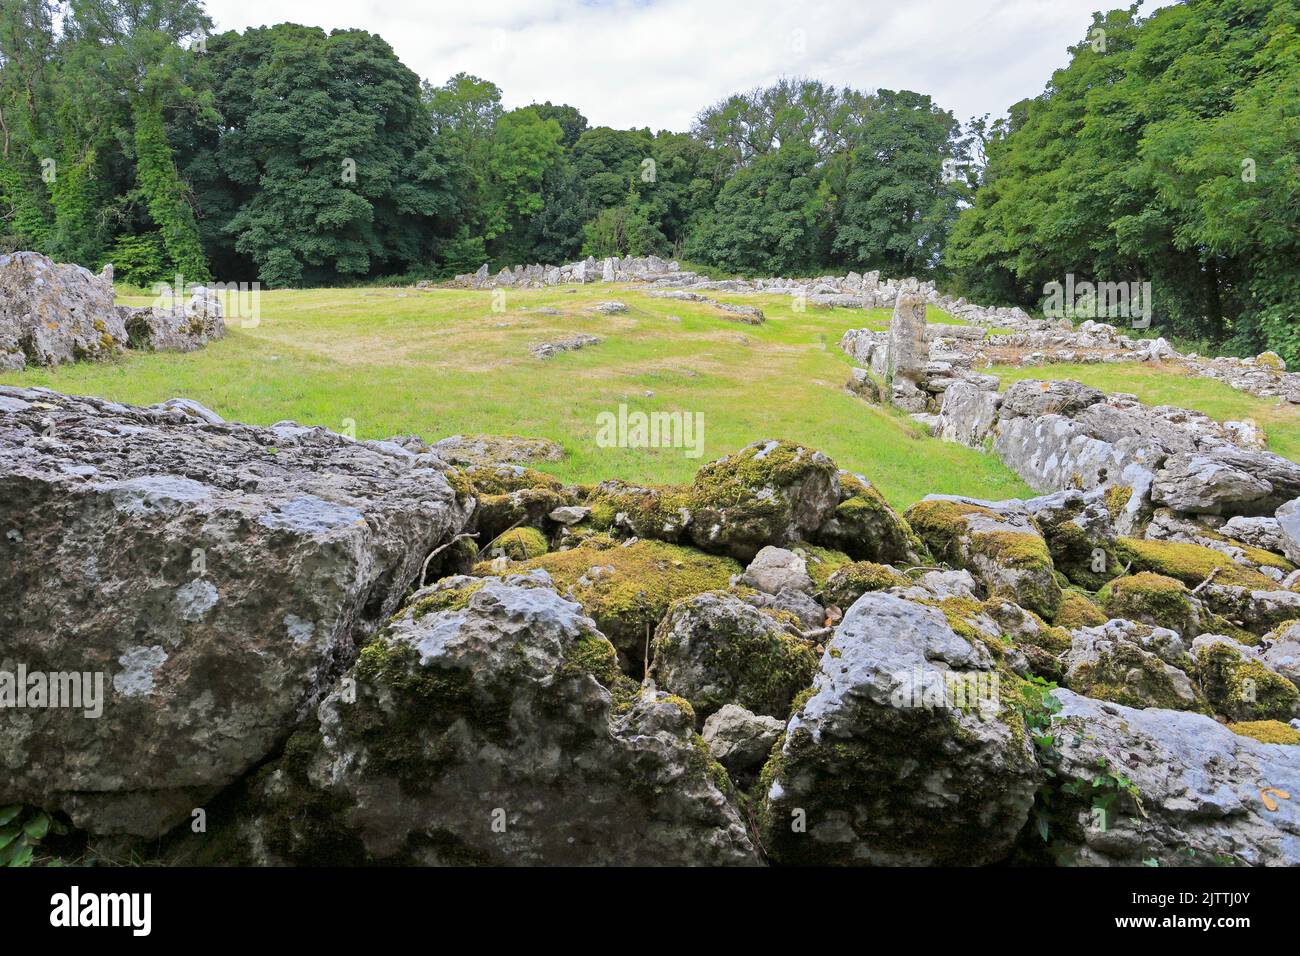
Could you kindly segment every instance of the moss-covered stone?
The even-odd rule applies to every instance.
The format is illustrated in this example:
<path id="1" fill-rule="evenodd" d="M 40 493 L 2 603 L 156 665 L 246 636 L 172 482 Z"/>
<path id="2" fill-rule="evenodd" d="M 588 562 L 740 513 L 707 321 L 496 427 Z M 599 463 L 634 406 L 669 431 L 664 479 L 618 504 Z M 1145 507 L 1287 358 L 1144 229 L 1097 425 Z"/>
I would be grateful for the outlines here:
<path id="1" fill-rule="evenodd" d="M 1166 709 L 1204 712 L 1207 708 L 1186 674 L 1135 643 L 1116 639 L 1098 648 L 1096 659 L 1070 667 L 1066 683 L 1070 689 L 1089 697 L 1136 708 L 1157 707 Z"/>
<path id="2" fill-rule="evenodd" d="M 1246 587 L 1251 589 L 1270 590 L 1277 588 L 1276 583 L 1266 576 L 1237 564 L 1222 552 L 1196 544 L 1148 539 L 1120 538 L 1117 542 L 1117 550 L 1122 560 L 1130 563 L 1133 571 L 1149 571 L 1177 579 L 1191 587 L 1199 585 L 1213 574 L 1215 584 Z"/>
<path id="3" fill-rule="evenodd" d="M 586 494 L 584 504 L 591 509 L 590 521 L 593 527 L 607 531 L 617 530 L 627 534 L 675 543 L 682 539 L 691 520 L 691 488 L 684 485 L 638 486 L 615 480 L 600 483 Z"/>
<path id="4" fill-rule="evenodd" d="M 972 515 L 984 516 L 995 520 L 999 517 L 995 511 L 986 507 L 967 503 L 942 500 L 925 500 L 913 505 L 904 515 L 912 529 L 916 532 L 932 554 L 938 559 L 959 564 L 962 558 L 958 542 L 967 530 L 966 517 Z"/>
<path id="5" fill-rule="evenodd" d="M 1187 588 L 1181 581 L 1160 574 L 1143 572 L 1115 579 L 1098 593 L 1098 600 L 1110 616 L 1170 628 L 1189 640 L 1200 632 L 1201 620 L 1200 613 Z"/>
<path id="6" fill-rule="evenodd" d="M 862 476 L 841 470 L 838 477 L 840 488 L 840 500 L 832 515 L 816 533 L 818 542 L 846 553 L 856 560 L 888 563 L 922 561 L 925 550 L 924 545 L 908 523 L 891 508 L 879 491 Z"/>
<path id="7" fill-rule="evenodd" d="M 1300 700 L 1300 692 L 1294 684 L 1259 661 L 1248 658 L 1227 642 L 1216 642 L 1198 649 L 1195 672 L 1199 684 L 1211 706 L 1232 721 L 1280 720 L 1287 721 L 1296 716 Z"/>
<path id="8" fill-rule="evenodd" d="M 844 566 L 835 571 L 821 590 L 821 598 L 827 606 L 834 605 L 846 611 L 862 594 L 872 591 L 885 590 L 892 587 L 906 587 L 911 583 L 908 578 L 891 567 L 871 562 L 856 562 Z"/>
<path id="9" fill-rule="evenodd" d="M 706 554 L 691 548 L 643 538 L 627 546 L 600 548 L 587 543 L 569 550 L 552 552 L 511 567 L 513 572 L 541 568 L 549 573 L 559 590 L 578 602 L 625 657 L 625 663 L 638 675 L 650 637 L 674 601 L 703 592 L 726 588 L 743 569 L 732 559 Z"/>
<path id="10" fill-rule="evenodd" d="M 1082 592 L 1075 589 L 1066 589 L 1054 620 L 1055 625 L 1068 630 L 1105 624 L 1109 617 L 1099 605 Z"/>
<path id="11" fill-rule="evenodd" d="M 689 509 L 693 515 L 689 534 L 696 545 L 711 552 L 722 553 L 747 561 L 766 545 L 789 547 L 813 536 L 839 502 L 835 464 L 823 454 L 791 441 L 759 441 L 734 454 L 702 466 L 691 485 Z"/>
<path id="12" fill-rule="evenodd" d="M 811 643 L 792 634 L 780 622 L 726 593 L 716 592 L 697 595 L 675 603 L 656 632 L 652 648 L 654 679 L 665 689 L 689 700 L 702 720 L 726 704 L 735 703 L 757 714 L 783 717 L 795 695 L 811 683 L 819 661 Z"/>
<path id="13" fill-rule="evenodd" d="M 538 557 L 546 553 L 549 549 L 547 538 L 540 530 L 532 527 L 518 527 L 505 532 L 496 538 L 489 548 L 489 554 L 494 557 L 504 556 L 516 561 L 523 561 Z"/>
<path id="14" fill-rule="evenodd" d="M 1228 728 L 1241 736 L 1246 736 L 1267 744 L 1292 745 L 1300 745 L 1300 732 L 1287 724 L 1277 720 L 1230 722 Z"/>
<path id="15" fill-rule="evenodd" d="M 852 559 L 845 553 L 829 548 L 812 545 L 806 542 L 802 542 L 792 550 L 805 559 L 806 569 L 816 591 L 821 591 L 833 574 L 841 568 L 852 563 Z"/>

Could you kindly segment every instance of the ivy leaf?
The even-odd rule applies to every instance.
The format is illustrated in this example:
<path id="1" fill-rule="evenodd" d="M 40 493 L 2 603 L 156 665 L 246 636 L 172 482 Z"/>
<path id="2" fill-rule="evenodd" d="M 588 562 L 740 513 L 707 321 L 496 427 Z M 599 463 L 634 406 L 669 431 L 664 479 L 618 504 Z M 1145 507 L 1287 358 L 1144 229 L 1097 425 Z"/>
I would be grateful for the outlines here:
<path id="1" fill-rule="evenodd" d="M 20 814 L 23 808 L 22 804 L 14 804 L 0 807 L 0 826 L 10 823 L 13 820 Z"/>
<path id="2" fill-rule="evenodd" d="M 48 832 L 50 827 L 50 817 L 43 813 L 39 813 L 38 815 L 27 821 L 24 825 L 23 829 L 26 835 L 32 839 L 38 841 L 44 837 Z"/>

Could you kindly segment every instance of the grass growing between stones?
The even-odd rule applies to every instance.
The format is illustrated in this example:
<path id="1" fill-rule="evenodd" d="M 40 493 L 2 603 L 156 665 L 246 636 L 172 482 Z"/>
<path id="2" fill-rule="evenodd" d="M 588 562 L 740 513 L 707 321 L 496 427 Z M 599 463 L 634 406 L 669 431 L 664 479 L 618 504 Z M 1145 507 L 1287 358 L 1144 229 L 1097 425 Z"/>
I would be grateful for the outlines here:
<path id="1" fill-rule="evenodd" d="M 0 384 L 44 385 L 59 391 L 145 405 L 177 396 L 193 398 L 229 419 L 264 425 L 287 419 L 343 431 L 351 420 L 361 440 L 414 432 L 429 440 L 460 433 L 520 434 L 555 439 L 570 453 L 564 461 L 537 466 L 567 482 L 591 482 L 615 477 L 643 483 L 688 482 L 703 463 L 761 438 L 789 438 L 826 452 L 841 466 L 866 474 L 897 508 L 938 491 L 995 499 L 1030 495 L 1029 489 L 993 456 L 929 438 L 903 414 L 869 405 L 844 391 L 852 361 L 837 348 L 843 331 L 857 327 L 887 328 L 890 310 L 809 309 L 799 314 L 791 297 L 712 294 L 716 299 L 760 306 L 769 320 L 759 327 L 726 320 L 709 304 L 654 298 L 632 286 L 602 285 L 505 292 L 505 312 L 493 312 L 491 292 L 453 290 L 342 289 L 263 292 L 257 327 L 231 326 L 227 337 L 198 352 L 183 354 L 130 353 L 114 362 L 0 373 Z M 689 458 L 681 448 L 599 448 L 597 414 L 617 412 L 621 402 L 631 411 L 703 413 L 703 455 Z M 600 336 L 602 343 L 541 361 L 528 353 L 533 344 L 573 337 L 581 332 Z M 626 302 L 628 313 L 603 317 L 591 308 L 606 299 Z M 127 304 L 148 305 L 149 298 L 123 298 Z M 931 321 L 952 320 L 932 309 Z"/>
<path id="2" fill-rule="evenodd" d="M 998 366 L 988 370 L 1000 377 L 1005 384 L 1024 379 L 1070 379 L 1109 392 L 1128 392 L 1150 405 L 1172 405 L 1200 411 L 1220 422 L 1230 420 L 1252 420 L 1267 434 L 1269 450 L 1295 461 L 1300 461 L 1300 406 L 1283 403 L 1278 399 L 1258 398 L 1217 381 L 1188 374 L 1182 367 L 1172 363 L 1098 363 L 1016 367 Z"/>

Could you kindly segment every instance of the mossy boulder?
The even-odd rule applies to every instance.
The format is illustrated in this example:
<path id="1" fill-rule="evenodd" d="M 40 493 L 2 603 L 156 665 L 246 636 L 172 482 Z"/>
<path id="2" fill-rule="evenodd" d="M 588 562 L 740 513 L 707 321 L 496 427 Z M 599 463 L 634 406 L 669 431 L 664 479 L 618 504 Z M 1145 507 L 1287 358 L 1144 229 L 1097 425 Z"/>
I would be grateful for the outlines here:
<path id="1" fill-rule="evenodd" d="M 1098 600 L 1112 618 L 1121 618 L 1169 628 L 1190 639 L 1201 633 L 1204 614 L 1199 604 L 1181 581 L 1160 574 L 1143 572 L 1114 579 L 1098 593 Z"/>
<path id="2" fill-rule="evenodd" d="M 492 579 L 482 583 L 463 607 L 400 617 L 364 649 L 347 680 L 327 696 L 319 711 L 320 723 L 295 750 L 298 787 L 263 790 L 260 817 L 250 825 L 251 842 L 276 856 L 266 862 L 299 862 L 324 833 L 349 862 L 433 865 L 732 865 L 756 863 L 753 846 L 734 804 L 729 777 L 694 730 L 695 716 L 688 703 L 664 694 L 619 688 L 613 648 L 578 605 L 533 582 Z M 304 803 L 313 788 L 318 798 Z"/>
<path id="3" fill-rule="evenodd" d="M 1070 630 L 1104 624 L 1110 618 L 1099 605 L 1085 594 L 1075 589 L 1065 589 L 1054 622 L 1057 626 Z"/>
<path id="4" fill-rule="evenodd" d="M 727 704 L 736 704 L 755 714 L 784 717 L 795 695 L 811 683 L 819 661 L 811 643 L 793 634 L 773 617 L 727 593 L 704 593 L 676 602 L 654 634 L 651 675 L 659 686 L 690 701 L 702 720 Z"/>
<path id="5" fill-rule="evenodd" d="M 877 489 L 862 475 L 840 470 L 838 476 L 840 499 L 832 514 L 817 531 L 815 539 L 818 543 L 844 552 L 856 560 L 889 563 L 905 562 L 915 564 L 923 560 L 924 546 L 905 520 L 891 508 Z"/>
<path id="6" fill-rule="evenodd" d="M 725 589 L 743 569 L 729 558 L 706 554 L 691 548 L 643 538 L 629 544 L 601 547 L 588 543 L 568 550 L 552 552 L 511 567 L 513 571 L 546 570 L 560 591 L 579 603 L 615 645 L 629 671 L 640 675 L 649 640 L 674 601 L 707 591 Z"/>
<path id="7" fill-rule="evenodd" d="M 526 526 L 542 529 L 546 528 L 549 514 L 558 507 L 576 504 L 577 494 L 551 475 L 518 465 L 486 465 L 465 468 L 461 473 L 477 496 L 479 505 L 475 519 L 479 534 L 478 541 L 481 549 L 489 546 L 497 536 L 515 527 Z"/>
<path id="8" fill-rule="evenodd" d="M 1025 504 L 1046 541 L 1055 569 L 1066 576 L 1071 583 L 1094 592 L 1123 572 L 1123 563 L 1119 560 L 1115 547 L 1116 537 L 1111 514 L 1100 490 L 1087 492 L 1072 490 L 1029 500 Z"/>
<path id="9" fill-rule="evenodd" d="M 1131 564 L 1132 571 L 1150 571 L 1180 580 L 1189 587 L 1197 587 L 1213 575 L 1213 583 L 1219 585 L 1238 586 L 1251 589 L 1270 590 L 1279 586 L 1273 580 L 1258 572 L 1240 565 L 1221 552 L 1201 545 L 1181 542 L 1120 537 L 1115 545 L 1120 559 Z"/>
<path id="10" fill-rule="evenodd" d="M 887 590 L 893 587 L 908 587 L 912 582 L 905 576 L 890 566 L 864 561 L 842 566 L 831 575 L 822 590 L 821 597 L 827 606 L 835 606 L 847 611 L 860 596 L 866 592 Z"/>
<path id="11" fill-rule="evenodd" d="M 699 548 L 748 561 L 765 545 L 790 547 L 813 536 L 840 503 L 836 464 L 824 454 L 791 441 L 767 440 L 753 443 L 738 452 L 703 466 L 696 474 L 690 493 L 690 538 Z"/>
<path id="12" fill-rule="evenodd" d="M 594 528 L 676 543 L 682 540 L 692 519 L 690 485 L 639 486 L 616 480 L 609 480 L 601 483 L 587 493 L 584 504 L 591 509 L 590 522 Z"/>
<path id="13" fill-rule="evenodd" d="M 1214 711 L 1225 716 L 1231 721 L 1282 720 L 1288 721 L 1300 713 L 1300 692 L 1294 684 L 1252 654 L 1251 649 L 1224 638 L 1206 637 L 1195 648 L 1195 672 L 1199 685 Z"/>
<path id="14" fill-rule="evenodd" d="M 1081 629 L 1074 632 L 1070 649 L 1066 655 L 1064 684 L 1072 690 L 1093 698 L 1133 707 L 1158 707 L 1173 710 L 1206 711 L 1206 705 L 1187 671 L 1191 663 L 1184 642 L 1172 631 L 1146 627 L 1127 621 L 1114 621 L 1102 626 Z"/>
<path id="15" fill-rule="evenodd" d="M 762 771 L 756 796 L 761 844 L 772 859 L 787 864 L 928 865 L 980 865 L 1003 859 L 1026 823 L 1040 779 L 1015 675 L 998 671 L 988 648 L 955 635 L 941 611 L 882 592 L 869 592 L 854 605 L 828 645 L 811 691 L 800 697 L 785 734 Z"/>
<path id="16" fill-rule="evenodd" d="M 1054 617 L 1063 595 L 1047 545 L 1032 519 L 1018 503 L 991 503 L 940 496 L 931 496 L 910 508 L 905 517 L 935 557 L 968 570 L 980 581 L 990 596 L 1004 597 L 1049 620 Z"/>
<path id="17" fill-rule="evenodd" d="M 518 527 L 503 533 L 496 538 L 489 551 L 489 557 L 504 556 L 515 561 L 523 561 L 543 555 L 549 550 L 548 540 L 540 530 L 532 527 Z"/>

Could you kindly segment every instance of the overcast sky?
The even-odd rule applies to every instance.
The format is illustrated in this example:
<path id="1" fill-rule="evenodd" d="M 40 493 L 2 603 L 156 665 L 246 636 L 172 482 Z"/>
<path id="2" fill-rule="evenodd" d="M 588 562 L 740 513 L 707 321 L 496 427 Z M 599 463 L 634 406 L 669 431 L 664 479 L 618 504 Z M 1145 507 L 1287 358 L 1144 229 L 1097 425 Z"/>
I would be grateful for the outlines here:
<path id="1" fill-rule="evenodd" d="M 548 100 L 578 106 L 592 125 L 687 130 L 696 112 L 733 92 L 770 83 L 782 75 L 801 75 L 865 90 L 905 88 L 930 94 L 960 120 L 986 113 L 1001 116 L 1012 103 L 1042 91 L 1052 71 L 1068 62 L 1066 48 L 1086 36 L 1093 10 L 1128 6 L 1128 0 L 759 0 L 291 0 L 205 0 L 218 30 L 291 22 L 334 28 L 362 28 L 383 36 L 411 70 L 437 84 L 460 70 L 494 81 L 502 90 L 507 108 Z M 1167 3 L 1146 1 L 1143 13 Z"/>

